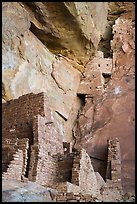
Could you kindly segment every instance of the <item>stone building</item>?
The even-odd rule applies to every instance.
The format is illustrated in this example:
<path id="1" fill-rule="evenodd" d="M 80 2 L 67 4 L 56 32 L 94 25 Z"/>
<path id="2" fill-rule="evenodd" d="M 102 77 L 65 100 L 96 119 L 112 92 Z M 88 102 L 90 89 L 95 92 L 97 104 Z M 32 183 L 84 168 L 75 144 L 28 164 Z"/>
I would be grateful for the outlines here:
<path id="1" fill-rule="evenodd" d="M 7 103 L 3 103 L 2 110 L 3 110 L 2 131 L 3 138 L 2 139 L 3 142 L 2 147 L 3 156 L 2 167 L 3 172 L 7 171 L 7 167 L 13 159 L 17 161 L 16 157 L 18 153 L 18 149 L 22 150 L 23 158 L 23 170 L 20 166 L 20 177 L 24 176 L 32 181 L 37 181 L 42 184 L 52 185 L 53 181 L 56 176 L 56 163 L 53 157 L 54 154 L 63 153 L 63 145 L 57 128 L 53 120 L 52 113 L 49 108 L 48 102 L 43 92 L 38 94 L 29 94 L 22 96 L 17 99 L 8 101 Z M 14 172 L 19 170 L 15 163 L 12 167 Z M 13 176 L 16 179 L 15 173 Z M 4 177 L 7 176 L 5 172 Z"/>
<path id="2" fill-rule="evenodd" d="M 120 150 L 119 141 L 116 139 L 112 140 L 108 140 L 108 160 L 105 181 L 99 173 L 94 170 L 91 160 L 85 149 L 73 149 L 69 143 L 62 141 L 51 111 L 49 108 L 48 101 L 44 93 L 34 94 L 30 94 L 24 95 L 15 100 L 11 100 L 2 104 L 3 117 L 2 118 L 2 165 L 3 179 L 27 180 L 34 181 L 42 185 L 56 188 L 58 191 L 57 202 L 62 201 L 68 202 L 73 200 L 94 201 L 95 196 L 99 198 L 105 196 L 104 199 L 107 199 L 107 195 L 108 189 L 116 190 L 115 197 L 121 196 L 122 189 L 121 186 L 121 169 Z"/>

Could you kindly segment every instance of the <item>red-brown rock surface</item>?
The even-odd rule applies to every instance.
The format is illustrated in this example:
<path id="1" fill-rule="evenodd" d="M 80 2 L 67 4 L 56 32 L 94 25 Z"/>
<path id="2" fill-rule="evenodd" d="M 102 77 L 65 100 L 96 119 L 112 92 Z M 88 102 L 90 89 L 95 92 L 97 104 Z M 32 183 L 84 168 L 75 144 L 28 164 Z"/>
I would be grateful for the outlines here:
<path id="1" fill-rule="evenodd" d="M 89 98 L 82 110 L 77 123 L 77 129 L 76 133 L 77 137 L 77 141 L 75 147 L 79 147 L 81 146 L 87 149 L 88 153 L 93 157 L 103 160 L 107 160 L 107 139 L 110 138 L 118 137 L 120 141 L 121 151 L 122 167 L 122 180 L 123 188 L 125 192 L 130 191 L 134 192 L 135 180 L 135 40 L 134 19 L 128 19 L 128 12 L 124 14 L 115 21 L 115 25 L 113 27 L 113 39 L 111 43 L 111 48 L 113 53 L 112 62 L 112 74 L 106 87 L 99 96 L 96 93 L 92 94 L 92 99 Z M 93 69 L 92 67 L 93 63 L 91 62 L 86 66 L 91 67 L 91 74 Z M 88 86 L 87 88 L 87 94 L 88 92 Z"/>

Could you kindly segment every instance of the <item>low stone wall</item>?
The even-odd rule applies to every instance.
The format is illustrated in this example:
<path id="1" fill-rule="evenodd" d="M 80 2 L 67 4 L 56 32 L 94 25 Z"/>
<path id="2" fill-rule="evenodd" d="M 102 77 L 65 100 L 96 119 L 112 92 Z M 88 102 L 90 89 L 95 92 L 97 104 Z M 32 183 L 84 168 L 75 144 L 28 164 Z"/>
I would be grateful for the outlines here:
<path id="1" fill-rule="evenodd" d="M 118 187 L 116 188 L 122 189 L 121 178 L 121 158 L 120 147 L 119 140 L 116 138 L 106 141 L 108 142 L 108 160 L 107 171 L 106 178 L 108 182 L 108 178 L 110 180 L 109 182 L 113 181 L 113 187 Z"/>
<path id="2" fill-rule="evenodd" d="M 22 139 L 4 139 L 6 140 L 2 142 L 2 172 L 4 172 L 4 175 L 6 175 L 5 173 L 8 171 L 10 174 L 10 172 L 11 169 L 14 173 L 15 170 L 15 173 L 18 169 L 19 167 L 21 170 L 21 175 L 25 175 L 26 171 L 27 162 L 28 156 L 28 150 L 29 140 L 26 138 Z M 20 153 L 17 151 L 22 151 L 22 154 L 18 154 Z M 10 165 L 10 170 L 9 167 Z M 11 164 L 12 162 L 12 166 Z M 17 165 L 14 165 L 15 164 Z"/>
<path id="3" fill-rule="evenodd" d="M 21 180 L 23 168 L 22 169 L 23 165 L 23 151 L 19 149 L 18 149 L 16 153 L 13 155 L 13 159 L 8 167 L 7 171 L 3 173 L 2 178 L 3 179 L 10 180 L 14 179 L 13 180 L 15 179 L 16 180 Z"/>
<path id="4" fill-rule="evenodd" d="M 100 201 L 95 197 L 91 197 L 93 196 L 89 194 L 85 195 L 80 194 L 82 193 L 75 194 L 72 192 L 70 193 L 66 193 L 66 195 L 60 194 L 58 194 L 56 201 L 57 202 L 64 202 L 62 201 L 67 202 L 95 202 Z"/>

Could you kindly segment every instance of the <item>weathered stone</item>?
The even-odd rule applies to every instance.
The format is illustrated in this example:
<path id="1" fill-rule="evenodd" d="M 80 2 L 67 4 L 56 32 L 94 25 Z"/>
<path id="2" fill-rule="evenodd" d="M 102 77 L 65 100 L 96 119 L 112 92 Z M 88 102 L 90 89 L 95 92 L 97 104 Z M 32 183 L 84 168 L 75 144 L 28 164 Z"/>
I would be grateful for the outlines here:
<path id="1" fill-rule="evenodd" d="M 112 65 L 112 75 L 107 86 L 104 93 L 100 96 L 92 95 L 92 102 L 86 103 L 83 109 L 84 111 L 84 116 L 82 116 L 83 112 L 81 112 L 78 122 L 79 122 L 78 130 L 83 130 L 83 128 L 91 130 L 88 134 L 85 130 L 85 140 L 82 131 L 82 135 L 79 131 L 76 134 L 78 139 L 75 147 L 83 146 L 91 156 L 105 160 L 107 159 L 107 146 L 106 142 L 107 138 L 111 138 L 118 137 L 120 141 L 122 158 L 122 184 L 125 191 L 129 191 L 132 189 L 134 192 L 134 164 L 135 166 L 134 160 L 135 156 L 134 145 L 134 133 L 135 125 L 134 127 L 135 109 L 135 97 L 134 93 L 135 87 L 135 78 L 134 74 L 135 70 L 134 45 L 134 30 L 133 23 L 128 19 L 124 20 L 124 15 L 115 21 L 117 22 L 113 27 L 114 36 L 111 44 L 113 52 Z M 92 110 L 91 113 L 91 118 L 86 118 L 81 122 L 81 118 L 85 116 L 88 111 L 90 106 L 94 109 L 94 115 Z M 129 167 L 130 163 L 132 163 L 132 168 Z M 87 65 L 89 70 L 89 66 L 92 62 Z M 92 117 L 95 120 L 91 120 Z M 90 129 L 87 127 L 91 127 Z"/>
<path id="2" fill-rule="evenodd" d="M 51 189 L 44 187 L 40 185 L 35 182 L 30 182 L 30 181 L 26 183 L 20 182 L 16 180 L 9 180 L 7 186 L 7 181 L 3 181 L 3 183 L 2 190 L 3 188 L 2 197 L 2 201 L 5 202 L 54 202 L 55 200 L 55 196 L 57 195 L 57 191 L 55 189 Z"/>
<path id="3" fill-rule="evenodd" d="M 89 95 L 93 97 L 101 95 L 104 93 L 105 89 L 107 86 L 112 73 L 112 59 L 110 58 L 104 58 L 103 56 L 103 52 L 99 51 L 98 51 L 93 59 L 87 63 L 83 76 L 85 77 L 82 77 L 78 91 L 78 95 Z"/>
<path id="4" fill-rule="evenodd" d="M 12 100 L 6 103 L 3 103 L 3 120 L 2 124 L 3 130 L 3 151 L 9 146 L 13 151 L 7 150 L 8 157 L 8 161 L 6 162 L 3 156 L 3 167 L 4 165 L 3 171 L 7 171 L 7 163 L 11 162 L 14 152 L 14 148 L 18 147 L 18 149 L 23 149 L 27 153 L 28 158 L 26 160 L 26 155 L 24 155 L 24 160 L 25 158 L 24 165 L 21 157 L 20 160 L 21 166 L 22 170 L 21 172 L 17 172 L 20 176 L 20 181 L 22 175 L 26 177 L 32 181 L 36 181 L 41 184 L 49 185 L 49 186 L 53 184 L 57 179 L 57 169 L 56 171 L 57 166 L 56 159 L 52 156 L 58 153 L 63 153 L 63 146 L 62 139 L 59 133 L 57 123 L 54 123 L 54 118 L 51 111 L 48 107 L 49 107 L 47 97 L 42 93 L 37 94 L 29 94 L 22 96 L 18 99 Z M 17 141 L 25 138 L 29 140 L 29 148 L 25 146 L 23 148 L 22 145 L 23 143 Z M 10 166 L 12 170 L 16 172 L 15 166 L 18 160 L 14 160 L 16 161 Z M 8 144 L 7 139 L 9 140 L 13 138 L 13 143 Z M 15 175 L 10 175 L 11 180 Z M 11 114 L 9 116 L 9 109 L 11 110 Z"/>
<path id="5" fill-rule="evenodd" d="M 135 160 L 134 142 L 135 100 L 134 96 L 135 84 L 135 16 L 134 2 L 61 2 L 57 4 L 44 2 L 3 2 L 2 7 L 2 15 L 3 19 L 2 24 L 2 45 L 3 49 L 2 54 L 2 89 L 3 107 L 7 106 L 7 110 L 3 109 L 4 121 L 6 121 L 3 127 L 4 136 L 9 138 L 3 141 L 3 172 L 9 166 L 8 170 L 4 174 L 4 178 L 11 178 L 16 176 L 24 182 L 28 179 L 44 185 L 55 185 L 59 177 L 66 183 L 59 186 L 60 192 L 56 202 L 67 201 L 66 195 L 69 191 L 74 193 L 67 199 L 82 202 L 96 202 L 130 200 L 134 200 L 131 195 L 122 199 L 121 182 L 124 192 L 134 191 L 135 173 L 134 158 Z M 43 104 L 39 97 L 32 103 L 33 94 L 25 96 L 21 96 L 29 92 L 35 93 L 44 92 L 50 102 Z M 30 148 L 26 147 L 25 143 L 21 142 L 23 137 L 28 137 Z M 79 153 L 78 149 L 85 148 L 88 153 L 86 157 Z M 116 137 L 119 139 L 121 148 L 121 156 L 118 145 L 112 139 Z M 90 197 L 85 194 L 91 190 L 94 191 L 95 197 Z M 63 147 L 63 144 L 68 144 L 71 140 L 71 150 L 75 152 L 70 152 L 67 145 Z M 92 186 L 90 182 L 92 175 L 95 186 Z M 4 103 L 8 100 L 17 98 L 20 96 L 19 100 L 14 100 Z M 111 138 L 110 143 L 108 148 L 107 140 Z M 32 153 L 30 159 L 29 156 L 28 150 Z M 18 146 L 23 152 L 18 151 Z M 33 117 L 29 117 L 33 111 Z M 99 193 L 96 197 L 96 189 Z M 32 132 L 35 137 L 32 139 Z M 51 112 L 47 109 L 51 107 Z"/>
<path id="6" fill-rule="evenodd" d="M 48 3 L 38 2 L 28 3 L 24 3 L 25 8 L 31 15 L 31 19 L 32 23 L 31 30 L 53 53 L 62 54 L 72 59 L 76 59 L 81 62 L 86 62 L 86 59 L 94 52 L 94 48 L 97 48 L 101 35 L 105 32 L 105 28 L 107 24 L 107 13 L 108 7 L 107 2 L 103 2 L 99 3 L 98 2 L 94 3 L 83 2 L 80 4 L 76 2 L 62 2 L 55 4 L 52 2 Z M 99 17 L 101 12 L 102 17 L 103 18 Z M 35 8 L 37 14 L 35 16 Z M 39 20 L 38 15 L 41 15 Z"/>

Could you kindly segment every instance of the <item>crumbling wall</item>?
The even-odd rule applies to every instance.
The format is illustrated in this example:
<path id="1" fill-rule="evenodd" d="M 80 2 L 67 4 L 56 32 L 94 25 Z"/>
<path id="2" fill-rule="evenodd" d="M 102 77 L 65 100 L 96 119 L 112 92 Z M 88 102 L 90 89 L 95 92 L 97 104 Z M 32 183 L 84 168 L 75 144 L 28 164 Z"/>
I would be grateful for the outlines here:
<path id="1" fill-rule="evenodd" d="M 118 138 L 114 138 L 112 141 L 112 139 L 108 140 L 108 161 L 107 170 L 107 174 L 109 174 L 109 168 L 110 170 L 110 177 L 109 177 L 106 175 L 107 178 L 113 180 L 113 181 L 116 180 L 114 181 L 118 180 L 116 179 L 121 180 L 121 159 L 120 146 Z"/>
<path id="2" fill-rule="evenodd" d="M 3 173 L 2 178 L 5 179 L 14 179 L 21 180 L 24 175 L 25 177 L 26 171 L 27 161 L 28 157 L 27 150 L 28 152 L 29 140 L 26 138 L 22 139 L 17 139 L 16 141 L 12 139 L 9 139 L 4 142 L 3 141 L 2 148 L 2 171 Z"/>
<path id="3" fill-rule="evenodd" d="M 92 61 L 88 62 L 86 66 L 82 77 L 81 80 L 77 94 L 80 95 L 84 95 L 88 96 L 89 95 L 93 97 L 101 95 L 104 92 L 107 85 L 107 83 L 106 78 L 110 78 L 112 73 L 112 59 L 110 58 L 104 58 L 103 53 L 104 52 L 98 51 Z"/>
<path id="4" fill-rule="evenodd" d="M 101 191 L 102 199 L 107 202 L 110 201 L 115 201 L 113 200 L 119 201 L 121 200 L 124 193 L 123 192 L 121 178 L 121 155 L 120 146 L 118 138 L 112 138 L 114 139 L 110 139 L 107 141 L 108 147 L 108 157 L 107 166 L 106 179 L 106 183 L 103 187 L 102 185 Z"/>
<path id="5" fill-rule="evenodd" d="M 53 156 L 59 153 L 63 153 L 63 147 L 62 138 L 61 138 L 58 130 L 54 124 L 53 120 L 52 118 L 44 117 L 40 116 L 42 115 L 37 115 L 33 123 L 34 137 L 37 138 L 33 147 L 32 145 L 33 153 L 31 157 L 31 168 L 32 170 L 30 171 L 29 178 L 30 180 L 34 180 L 41 184 L 45 185 L 50 186 L 55 182 L 57 182 L 57 159 Z M 37 155 L 36 157 L 33 155 Z M 37 159 L 37 161 L 33 161 Z"/>
<path id="6" fill-rule="evenodd" d="M 84 149 L 81 150 L 76 152 L 72 154 L 73 159 L 72 176 L 71 181 L 67 182 L 69 181 L 67 179 L 66 182 L 63 176 L 62 180 L 60 179 L 58 184 L 57 184 L 56 188 L 59 192 L 57 199 L 57 200 L 62 201 L 60 200 L 64 201 L 67 200 L 67 194 L 68 192 L 68 197 L 71 197 L 73 193 L 74 197 L 76 196 L 74 194 L 80 195 L 80 192 L 83 196 L 87 194 L 89 195 L 96 196 L 97 196 L 101 187 L 102 184 L 100 180 L 100 179 L 104 180 L 102 178 L 95 173 L 93 168 L 91 162 L 90 158 Z M 67 168 L 66 170 L 67 165 L 64 165 L 65 164 L 67 163 L 64 158 L 62 165 L 63 164 L 64 170 L 68 173 Z M 66 159 L 68 158 L 70 157 L 66 157 Z M 105 183 L 104 181 L 103 185 Z M 69 201 L 70 198 L 68 198 Z M 60 166 L 60 161 L 59 164 Z"/>
<path id="7" fill-rule="evenodd" d="M 105 177 L 106 183 L 103 179 L 99 173 L 95 171 L 92 165 L 90 156 L 87 153 L 85 149 L 77 149 L 73 148 L 73 153 L 69 143 L 65 142 L 63 143 L 58 130 L 54 123 L 54 119 L 49 109 L 48 109 L 46 117 L 39 114 L 32 114 L 32 120 L 33 144 L 29 142 L 29 138 L 20 139 L 18 138 L 11 138 L 13 139 L 6 138 L 3 142 L 3 150 L 5 151 L 7 147 L 11 152 L 9 150 L 10 155 L 8 159 L 10 163 L 9 167 L 3 175 L 3 179 L 15 179 L 20 180 L 27 176 L 30 181 L 36 181 L 37 183 L 51 187 L 55 186 L 59 193 L 58 193 L 56 200 L 57 202 L 61 201 L 70 202 L 80 202 L 109 201 L 120 200 L 122 196 L 121 173 L 121 156 L 119 142 L 117 138 L 113 140 L 108 140 L 108 156 L 106 178 Z M 3 165 L 7 165 L 7 161 L 3 161 Z M 44 105 L 46 105 L 46 102 L 44 100 Z M 4 160 L 5 160 L 5 155 L 3 156 Z M 37 95 L 34 96 L 37 98 Z"/>
<path id="8" fill-rule="evenodd" d="M 36 182 L 42 185 L 43 185 L 47 186 L 52 187 L 54 183 L 55 183 L 59 180 L 56 179 L 58 178 L 57 171 L 58 166 L 57 165 L 57 160 L 52 156 L 51 156 L 47 154 L 49 153 L 45 152 L 43 157 L 41 158 L 43 159 L 39 159 L 38 162 L 37 169 Z"/>
<path id="9" fill-rule="evenodd" d="M 108 140 L 108 159 L 107 166 L 106 179 L 106 183 L 108 182 L 110 184 L 112 183 L 113 188 L 117 188 L 118 190 L 122 190 L 121 175 L 121 157 L 120 146 L 118 138 L 116 138 Z"/>
<path id="10" fill-rule="evenodd" d="M 28 155 L 29 139 L 25 138 L 23 139 L 8 139 L 2 142 L 2 172 L 4 172 L 4 177 L 5 178 L 11 178 L 9 179 L 16 177 L 16 172 L 20 173 L 20 178 L 21 180 L 21 175 L 24 176 L 26 172 L 26 168 L 27 164 Z M 8 177 L 5 176 L 6 175 L 8 175 Z M 15 175 L 14 173 L 15 170 Z"/>
<path id="11" fill-rule="evenodd" d="M 2 179 L 11 180 L 9 179 L 13 180 L 11 179 L 15 180 L 13 179 L 17 180 L 21 180 L 22 173 L 23 161 L 23 151 L 18 149 L 16 153 L 13 155 L 13 159 L 10 164 L 7 170 L 7 172 L 4 172 L 3 176 L 2 174 Z"/>
<path id="12" fill-rule="evenodd" d="M 90 194 L 84 195 L 81 193 L 77 193 L 69 192 L 64 195 L 61 193 L 60 193 L 57 195 L 56 202 L 98 202 L 99 200 L 98 198 L 91 195 Z"/>
<path id="13" fill-rule="evenodd" d="M 91 162 L 89 155 L 86 152 L 86 150 L 82 149 L 79 155 L 75 157 L 72 170 L 72 183 L 79 185 L 80 188 L 83 193 L 84 194 L 88 194 L 97 195 L 98 191 L 100 187 L 98 184 L 98 182 L 92 165 Z"/>
<path id="14" fill-rule="evenodd" d="M 56 186 L 57 191 L 58 189 L 58 194 L 56 200 L 57 202 L 61 201 L 62 202 L 96 202 L 122 201 L 124 194 L 122 189 L 121 180 L 121 157 L 119 141 L 117 138 L 112 139 L 108 140 L 108 159 L 107 163 L 106 182 L 103 179 L 98 172 L 95 172 L 92 166 L 91 161 L 89 155 L 85 152 L 87 151 L 83 149 L 78 153 L 77 151 L 77 155 L 74 155 L 72 173 L 72 178 L 71 183 L 69 182 L 59 182 Z"/>
<path id="15" fill-rule="evenodd" d="M 28 94 L 3 104 L 3 124 L 2 128 L 3 134 L 3 141 L 7 142 L 9 138 L 13 138 L 12 143 L 13 150 L 16 144 L 16 140 L 21 138 L 25 138 L 29 139 L 29 142 L 27 152 L 27 159 L 26 172 L 25 176 L 29 178 L 29 180 L 33 181 L 37 181 L 41 184 L 50 185 L 57 179 L 57 160 L 52 156 L 58 153 L 63 153 L 63 148 L 62 139 L 57 128 L 53 117 L 46 97 L 43 92 L 38 94 Z M 12 159 L 12 155 L 14 152 L 8 157 L 9 163 Z M 5 161 L 5 151 L 3 151 L 3 158 Z M 8 111 L 10 111 L 11 115 L 8 115 Z M 12 116 L 14 117 L 12 121 Z"/>
<path id="16" fill-rule="evenodd" d="M 2 138 L 3 142 L 6 142 L 12 139 L 12 145 L 11 143 L 13 150 L 16 145 L 16 141 L 19 139 L 23 139 L 25 138 L 29 140 L 28 153 L 28 158 L 30 155 L 30 151 L 31 145 L 35 144 L 34 143 L 33 124 L 33 120 L 35 115 L 40 114 L 44 116 L 44 97 L 43 93 L 38 93 L 40 94 L 30 94 L 24 95 L 15 100 L 11 100 L 7 102 L 2 104 Z M 12 159 L 12 154 L 10 150 L 10 159 Z M 5 153 L 3 151 L 3 158 Z M 27 163 L 30 159 L 29 157 Z M 29 171 L 29 170 L 30 169 L 26 170 Z"/>
<path id="17" fill-rule="evenodd" d="M 32 131 L 33 116 L 38 114 L 38 113 L 44 116 L 44 97 L 43 93 L 41 93 L 36 95 L 34 94 L 27 94 L 22 96 L 17 99 L 8 101 L 7 102 L 2 104 L 2 132 L 3 140 L 5 140 L 7 138 L 19 138 L 21 139 L 25 137 L 30 139 L 30 143 L 34 144 L 33 143 L 33 129 Z"/>

